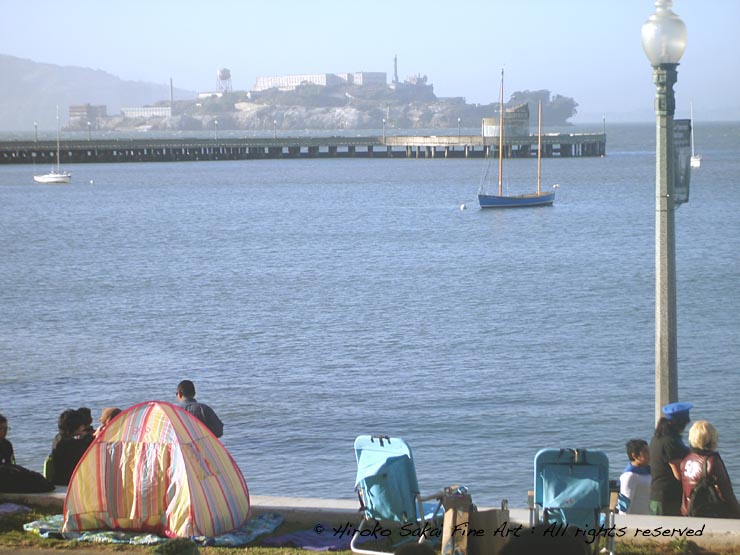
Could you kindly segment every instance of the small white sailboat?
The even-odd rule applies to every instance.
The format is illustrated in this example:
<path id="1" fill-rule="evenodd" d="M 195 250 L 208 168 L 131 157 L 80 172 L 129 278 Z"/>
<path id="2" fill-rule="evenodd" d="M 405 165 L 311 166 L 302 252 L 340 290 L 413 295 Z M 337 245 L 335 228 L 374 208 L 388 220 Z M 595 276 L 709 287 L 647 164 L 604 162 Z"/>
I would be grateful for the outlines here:
<path id="1" fill-rule="evenodd" d="M 58 184 L 69 183 L 71 179 L 71 173 L 60 169 L 60 133 L 59 112 L 57 106 L 57 133 L 56 156 L 56 167 L 53 167 L 49 173 L 41 175 L 35 175 L 33 178 L 35 182 L 46 184 Z"/>
<path id="2" fill-rule="evenodd" d="M 691 132 L 691 151 L 690 168 L 700 168 L 702 159 L 701 155 L 695 154 L 694 145 L 694 126 L 693 107 L 693 103 L 690 103 L 690 110 Z"/>

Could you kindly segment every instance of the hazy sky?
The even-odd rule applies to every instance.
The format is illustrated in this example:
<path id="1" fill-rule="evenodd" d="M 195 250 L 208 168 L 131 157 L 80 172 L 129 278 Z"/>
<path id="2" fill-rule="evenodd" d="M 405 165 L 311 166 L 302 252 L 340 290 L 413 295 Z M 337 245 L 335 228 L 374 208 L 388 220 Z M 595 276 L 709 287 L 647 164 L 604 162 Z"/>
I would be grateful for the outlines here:
<path id="1" fill-rule="evenodd" d="M 654 117 L 651 69 L 641 47 L 640 26 L 654 10 L 652 0 L 387 0 L 364 1 L 338 0 L 129 0 L 122 2 L 91 0 L 0 0 L 0 53 L 41 62 L 101 69 L 126 80 L 167 83 L 172 76 L 176 87 L 200 91 L 215 89 L 217 68 L 231 69 L 234 90 L 250 90 L 259 75 L 385 71 L 392 78 L 394 54 L 398 56 L 399 78 L 426 74 L 438 96 L 464 96 L 468 102 L 488 103 L 497 100 L 500 68 L 505 67 L 507 98 L 512 91 L 545 89 L 573 98 L 580 104 L 575 122 L 616 121 L 649 121 Z M 688 47 L 681 61 L 677 86 L 677 117 L 686 117 L 692 100 L 697 120 L 740 119 L 740 0 L 674 0 L 674 10 L 688 26 Z"/>

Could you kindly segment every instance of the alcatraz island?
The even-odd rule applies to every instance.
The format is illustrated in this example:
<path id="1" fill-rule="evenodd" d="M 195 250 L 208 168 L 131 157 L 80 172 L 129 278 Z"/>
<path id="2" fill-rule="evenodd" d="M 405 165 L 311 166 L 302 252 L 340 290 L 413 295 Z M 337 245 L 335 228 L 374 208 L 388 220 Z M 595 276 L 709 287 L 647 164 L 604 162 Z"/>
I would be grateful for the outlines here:
<path id="1" fill-rule="evenodd" d="M 402 81 L 398 78 L 397 61 L 394 57 L 394 74 L 389 84 L 386 72 L 329 73 L 259 77 L 250 91 L 233 91 L 230 70 L 225 68 L 217 70 L 214 90 L 198 93 L 195 99 L 175 101 L 170 80 L 170 98 L 148 106 L 122 107 L 120 115 L 108 115 L 106 107 L 87 104 L 70 106 L 67 130 L 145 131 L 150 130 L 268 130 L 334 130 L 395 128 L 400 129 L 479 128 L 483 118 L 496 116 L 499 102 L 484 105 L 467 103 L 464 97 L 437 97 L 427 76 L 413 75 Z M 538 101 L 543 103 L 543 126 L 565 126 L 576 113 L 577 103 L 571 98 L 552 94 L 547 90 L 513 92 L 505 105 L 507 110 L 527 105 L 528 111 L 536 115 Z"/>

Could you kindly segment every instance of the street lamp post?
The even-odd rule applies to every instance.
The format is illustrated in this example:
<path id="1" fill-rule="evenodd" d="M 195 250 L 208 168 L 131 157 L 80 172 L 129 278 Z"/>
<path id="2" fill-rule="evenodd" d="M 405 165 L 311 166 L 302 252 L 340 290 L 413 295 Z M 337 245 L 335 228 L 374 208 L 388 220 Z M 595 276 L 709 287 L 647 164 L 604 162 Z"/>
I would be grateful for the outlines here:
<path id="1" fill-rule="evenodd" d="M 276 140 L 277 136 L 277 121 L 275 120 L 273 120 L 273 127 L 274 137 Z"/>
<path id="2" fill-rule="evenodd" d="M 214 120 L 214 140 L 218 140 L 218 119 Z"/>
<path id="3" fill-rule="evenodd" d="M 459 116 L 457 119 L 457 124 L 458 138 L 460 138 L 461 134 L 460 128 L 461 124 L 461 119 Z"/>
<path id="4" fill-rule="evenodd" d="M 672 10 L 672 0 L 655 0 L 656 12 L 642 25 L 642 46 L 653 68 L 653 80 L 656 86 L 655 108 L 656 114 L 656 185 L 655 324 L 655 412 L 656 422 L 661 416 L 661 407 L 678 400 L 676 301 L 675 230 L 675 211 L 674 194 L 675 174 L 673 158 L 673 122 L 675 110 L 675 99 L 673 87 L 677 80 L 677 66 L 686 46 L 686 26 Z"/>
<path id="5" fill-rule="evenodd" d="M 87 122 L 88 136 L 88 141 L 91 141 L 91 122 L 89 121 Z"/>
<path id="6" fill-rule="evenodd" d="M 38 123 L 36 122 L 34 122 L 34 130 L 35 142 L 38 142 Z"/>
<path id="7" fill-rule="evenodd" d="M 385 144 L 386 131 L 385 133 L 386 120 L 384 117 L 382 120 L 382 139 Z"/>

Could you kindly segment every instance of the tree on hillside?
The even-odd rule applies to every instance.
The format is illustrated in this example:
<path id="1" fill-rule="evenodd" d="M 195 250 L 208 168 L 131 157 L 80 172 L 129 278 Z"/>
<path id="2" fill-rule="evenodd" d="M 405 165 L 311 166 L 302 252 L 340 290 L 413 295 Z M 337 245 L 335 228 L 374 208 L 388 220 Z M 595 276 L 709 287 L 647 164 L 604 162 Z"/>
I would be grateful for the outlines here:
<path id="1" fill-rule="evenodd" d="M 508 107 L 520 105 L 525 103 L 529 104 L 530 114 L 534 115 L 534 121 L 536 121 L 537 107 L 539 102 L 542 101 L 543 119 L 543 125 L 564 125 L 568 123 L 567 120 L 577 114 L 577 103 L 574 99 L 560 95 L 551 96 L 550 90 L 542 90 L 532 91 L 526 90 L 513 92 L 507 104 Z"/>

